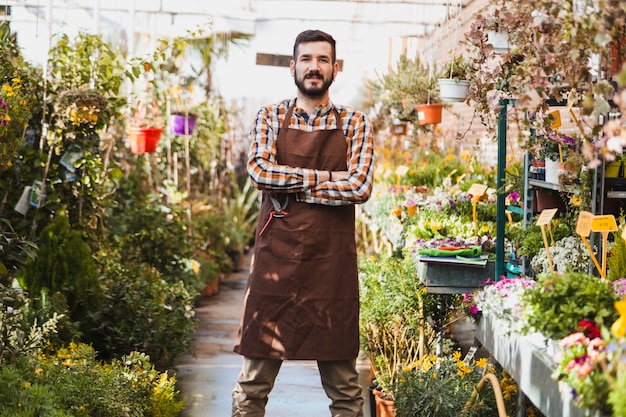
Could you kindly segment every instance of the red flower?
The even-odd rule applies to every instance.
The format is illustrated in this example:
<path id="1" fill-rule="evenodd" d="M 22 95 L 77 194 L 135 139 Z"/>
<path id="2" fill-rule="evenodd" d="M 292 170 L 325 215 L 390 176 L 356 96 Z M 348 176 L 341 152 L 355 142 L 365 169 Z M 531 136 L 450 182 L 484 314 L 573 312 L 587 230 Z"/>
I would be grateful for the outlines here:
<path id="1" fill-rule="evenodd" d="M 578 330 L 584 333 L 586 337 L 592 340 L 601 336 L 600 330 L 597 325 L 594 321 L 586 320 L 581 320 L 578 325 Z"/>

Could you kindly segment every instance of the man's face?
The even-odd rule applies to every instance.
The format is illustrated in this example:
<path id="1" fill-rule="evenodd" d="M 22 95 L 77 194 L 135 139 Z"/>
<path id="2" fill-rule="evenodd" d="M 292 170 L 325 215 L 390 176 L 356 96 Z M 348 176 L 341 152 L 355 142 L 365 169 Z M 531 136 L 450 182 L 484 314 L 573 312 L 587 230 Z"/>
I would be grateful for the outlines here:
<path id="1" fill-rule="evenodd" d="M 332 62 L 332 52 L 331 45 L 326 42 L 310 42 L 298 45 L 296 60 L 291 62 L 291 70 L 296 85 L 301 92 L 306 96 L 313 98 L 321 98 L 326 94 L 336 75 L 336 66 Z"/>

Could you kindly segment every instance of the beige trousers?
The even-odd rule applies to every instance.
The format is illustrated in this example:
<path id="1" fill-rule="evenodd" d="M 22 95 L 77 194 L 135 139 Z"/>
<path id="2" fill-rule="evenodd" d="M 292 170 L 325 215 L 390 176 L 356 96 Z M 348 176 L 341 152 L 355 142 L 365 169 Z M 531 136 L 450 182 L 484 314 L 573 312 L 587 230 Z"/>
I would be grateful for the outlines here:
<path id="1" fill-rule="evenodd" d="M 233 392 L 233 404 L 232 417 L 265 417 L 265 407 L 268 401 L 268 396 L 272 389 L 276 378 L 282 364 L 282 360 L 270 359 L 256 359 L 243 356 L 243 366 Z M 345 360 L 341 361 L 317 361 L 320 374 L 321 382 L 326 394 L 331 400 L 330 409 L 332 417 L 363 417 L 363 399 L 361 395 L 362 389 L 358 382 L 358 373 L 355 366 L 357 360 Z"/>

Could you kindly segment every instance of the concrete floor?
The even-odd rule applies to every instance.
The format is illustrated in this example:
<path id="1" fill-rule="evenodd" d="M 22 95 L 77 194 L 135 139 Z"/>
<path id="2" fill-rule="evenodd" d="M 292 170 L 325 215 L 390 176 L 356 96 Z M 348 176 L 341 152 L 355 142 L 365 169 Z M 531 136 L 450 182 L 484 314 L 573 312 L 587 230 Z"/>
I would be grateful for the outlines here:
<path id="1" fill-rule="evenodd" d="M 231 393 L 241 366 L 241 356 L 232 352 L 239 321 L 248 269 L 244 267 L 241 271 L 227 275 L 221 283 L 219 293 L 211 297 L 204 297 L 200 299 L 196 309 L 196 315 L 200 322 L 195 335 L 194 353 L 183 355 L 177 362 L 174 372 L 178 381 L 178 387 L 186 406 L 179 417 L 231 417 Z M 328 408 L 330 402 L 322 389 L 315 361 L 285 361 L 277 378 L 266 409 L 266 415 L 273 417 L 318 417 L 331 414 Z M 365 401 L 364 410 L 365 417 L 370 417 L 368 389 L 370 369 L 368 361 L 358 361 Z M 250 265 L 248 256 L 245 265 Z"/>

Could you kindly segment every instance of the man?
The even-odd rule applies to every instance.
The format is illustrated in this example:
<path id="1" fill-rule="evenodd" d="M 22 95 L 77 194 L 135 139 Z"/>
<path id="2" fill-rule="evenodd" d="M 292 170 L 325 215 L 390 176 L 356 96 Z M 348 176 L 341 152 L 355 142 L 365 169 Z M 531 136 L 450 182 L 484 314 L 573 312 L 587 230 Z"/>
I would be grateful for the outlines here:
<path id="1" fill-rule="evenodd" d="M 331 35 L 317 30 L 308 30 L 297 35 L 289 68 L 298 90 L 296 97 L 261 109 L 252 128 L 248 167 L 251 180 L 263 193 L 251 268 L 245 295 L 243 317 L 234 351 L 243 355 L 243 367 L 233 393 L 233 416 L 264 416 L 266 403 L 283 360 L 317 360 L 323 387 L 331 402 L 330 409 L 333 417 L 362 417 L 363 402 L 355 364 L 359 349 L 358 319 L 359 307 L 355 234 L 355 204 L 366 202 L 371 193 L 373 177 L 373 140 L 370 122 L 362 112 L 331 103 L 328 90 L 338 72 L 335 41 Z"/>

